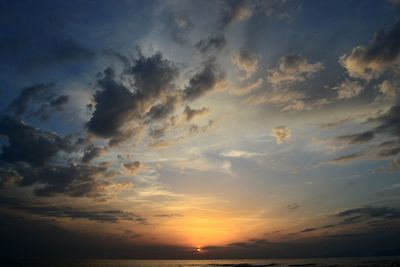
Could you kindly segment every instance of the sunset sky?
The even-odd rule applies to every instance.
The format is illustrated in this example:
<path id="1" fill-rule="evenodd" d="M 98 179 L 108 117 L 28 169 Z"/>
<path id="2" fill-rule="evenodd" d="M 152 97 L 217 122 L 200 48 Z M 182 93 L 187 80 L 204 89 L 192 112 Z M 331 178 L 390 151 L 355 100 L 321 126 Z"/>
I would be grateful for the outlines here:
<path id="1" fill-rule="evenodd" d="M 169 258 L 231 258 L 387 255 L 400 253 L 400 23 L 400 0 L 347 0 L 181 1 L 110 1 L 16 1 L 0 0 L 0 257 Z"/>

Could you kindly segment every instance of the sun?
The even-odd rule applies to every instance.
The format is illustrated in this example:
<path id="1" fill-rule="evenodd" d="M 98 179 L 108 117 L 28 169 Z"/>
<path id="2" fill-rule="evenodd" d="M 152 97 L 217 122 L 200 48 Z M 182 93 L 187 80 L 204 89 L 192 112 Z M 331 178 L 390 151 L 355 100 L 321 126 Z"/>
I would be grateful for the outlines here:
<path id="1" fill-rule="evenodd" d="M 201 253 L 202 251 L 203 250 L 199 247 L 198 247 L 195 249 L 196 253 Z"/>

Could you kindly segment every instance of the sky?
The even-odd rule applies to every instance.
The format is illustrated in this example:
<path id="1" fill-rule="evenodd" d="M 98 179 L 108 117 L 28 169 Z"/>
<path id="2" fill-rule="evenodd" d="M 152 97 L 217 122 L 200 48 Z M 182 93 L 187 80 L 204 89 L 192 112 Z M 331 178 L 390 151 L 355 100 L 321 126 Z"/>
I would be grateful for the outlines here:
<path id="1" fill-rule="evenodd" d="M 400 255 L 400 100 L 400 1 L 362 0 L 308 0 L 224 1 L 210 0 L 88 1 L 16 1 L 0 0 L 0 239 L 0 257 L 139 258 L 255 258 Z"/>

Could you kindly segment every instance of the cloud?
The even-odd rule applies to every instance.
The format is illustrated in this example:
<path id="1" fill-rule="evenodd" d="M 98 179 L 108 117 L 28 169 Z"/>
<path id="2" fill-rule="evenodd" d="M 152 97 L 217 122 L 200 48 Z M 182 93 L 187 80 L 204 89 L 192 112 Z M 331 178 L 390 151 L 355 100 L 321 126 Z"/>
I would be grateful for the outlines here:
<path id="1" fill-rule="evenodd" d="M 13 100 L 8 107 L 8 109 L 14 112 L 15 114 L 20 116 L 25 114 L 28 111 L 30 103 L 34 101 L 35 100 L 42 100 L 50 96 L 50 92 L 49 92 L 54 86 L 54 84 L 39 84 L 35 85 L 23 88 L 22 89 L 18 97 Z"/>
<path id="2" fill-rule="evenodd" d="M 108 152 L 108 149 L 105 147 L 98 147 L 93 145 L 89 145 L 85 150 L 82 159 L 81 158 L 82 163 L 88 163 L 92 161 L 94 159 L 98 157 L 107 152 Z"/>
<path id="3" fill-rule="evenodd" d="M 235 0 L 231 1 L 224 1 L 223 3 L 223 7 L 221 19 L 220 24 L 222 25 L 219 27 L 223 28 L 235 21 L 244 21 L 248 19 L 252 16 L 254 8 L 253 4 L 254 2 L 253 1 L 239 0 Z"/>
<path id="4" fill-rule="evenodd" d="M 378 153 L 379 156 L 386 157 L 394 156 L 400 153 L 400 146 L 396 146 L 398 147 L 387 147 L 383 149 L 381 149 Z"/>
<path id="5" fill-rule="evenodd" d="M 56 112 L 59 112 L 64 110 L 64 106 L 69 102 L 69 98 L 71 98 L 67 95 L 61 95 L 47 103 L 45 103 L 41 105 L 39 110 L 36 111 L 33 115 L 38 117 L 43 121 L 44 121 L 48 120 L 51 116 L 53 114 Z"/>
<path id="6" fill-rule="evenodd" d="M 282 144 L 284 141 L 289 140 L 290 140 L 291 136 L 291 129 L 285 126 L 279 126 L 272 129 L 271 134 L 274 138 L 275 137 L 277 145 L 278 144 Z"/>
<path id="7" fill-rule="evenodd" d="M 233 158 L 249 158 L 257 156 L 262 156 L 263 154 L 248 151 L 240 150 L 229 150 L 231 151 L 221 153 L 220 155 L 224 157 Z"/>
<path id="8" fill-rule="evenodd" d="M 295 100 L 300 99 L 302 99 L 306 97 L 304 93 L 295 90 L 285 89 L 278 89 L 280 90 L 276 90 L 265 92 L 264 94 L 258 95 L 252 95 L 247 98 L 246 102 L 252 105 L 258 105 L 268 103 L 268 104 L 272 104 L 280 106 L 285 106 L 289 103 L 291 103 Z"/>
<path id="9" fill-rule="evenodd" d="M 398 64 L 398 59 L 400 52 L 400 22 L 397 22 L 387 34 L 383 31 L 377 32 L 369 44 L 365 46 L 361 45 L 354 47 L 349 55 L 346 54 L 341 57 L 339 61 L 341 65 L 345 68 L 350 76 L 356 78 L 370 79 L 375 78 L 385 71 Z"/>
<path id="10" fill-rule="evenodd" d="M 240 50 L 232 55 L 231 58 L 232 63 L 238 67 L 243 73 L 244 71 L 244 78 L 247 79 L 249 78 L 257 71 L 258 67 L 258 58 L 254 55 L 252 55 L 247 52 L 243 50 Z"/>
<path id="11" fill-rule="evenodd" d="M 340 99 L 348 99 L 353 98 L 357 96 L 362 92 L 364 88 L 363 87 L 359 82 L 346 79 L 345 81 L 340 84 L 340 85 L 333 88 L 333 90 L 336 90 L 338 94 L 337 98 Z"/>
<path id="12" fill-rule="evenodd" d="M 244 101 L 251 105 L 272 104 L 281 108 L 281 111 L 295 111 L 312 110 L 321 108 L 321 107 L 330 103 L 328 99 L 323 98 L 319 99 L 313 99 L 309 98 L 302 92 L 296 90 L 290 89 L 276 88 L 271 91 L 266 92 L 261 94 L 257 94 L 251 95 Z"/>
<path id="13" fill-rule="evenodd" d="M 13 186 L 18 183 L 21 179 L 21 177 L 15 171 L 8 169 L 0 169 L 0 189 L 1 189 Z"/>
<path id="14" fill-rule="evenodd" d="M 98 80 L 97 85 L 99 89 L 95 94 L 93 98 L 94 104 L 94 111 L 91 118 L 87 124 L 87 128 L 90 133 L 96 136 L 110 139 L 116 143 L 123 141 L 133 134 L 134 129 L 128 128 L 129 124 L 132 120 L 140 118 L 147 109 L 151 103 L 157 100 L 165 94 L 174 89 L 174 82 L 178 74 L 177 70 L 172 63 L 167 60 L 163 59 L 161 54 L 159 53 L 149 57 L 145 57 L 139 52 L 139 58 L 133 61 L 133 65 L 125 71 L 127 75 L 134 79 L 134 88 L 131 90 L 121 83 L 116 80 L 116 76 L 113 70 L 109 68 L 104 72 L 104 78 Z M 154 106 L 150 111 L 147 118 L 153 118 L 160 119 L 173 110 L 173 106 L 176 98 L 167 98 L 166 106 L 159 105 Z"/>
<path id="15" fill-rule="evenodd" d="M 266 92 L 257 94 L 251 95 L 246 99 L 246 102 L 252 105 L 266 104 L 272 104 L 281 108 L 281 111 L 298 111 L 319 109 L 321 107 L 330 103 L 328 99 L 324 98 L 316 99 L 307 96 L 304 92 L 294 89 L 288 88 L 287 86 L 297 82 L 300 82 L 313 77 L 315 73 L 316 73 L 323 69 L 323 66 L 321 62 L 317 62 L 313 64 L 309 63 L 307 59 L 297 54 L 283 56 L 279 61 L 278 67 L 268 71 L 267 81 L 272 85 L 272 89 Z"/>
<path id="16" fill-rule="evenodd" d="M 393 159 L 385 166 L 383 166 L 373 170 L 372 173 L 394 173 L 399 171 L 400 169 L 400 159 L 398 158 L 394 159 Z"/>
<path id="17" fill-rule="evenodd" d="M 321 71 L 324 67 L 321 62 L 309 63 L 307 59 L 297 54 L 293 54 L 291 55 L 287 55 L 283 57 L 279 60 L 279 64 L 277 68 L 268 71 L 268 76 L 267 78 L 268 82 L 274 86 L 280 86 L 290 84 L 296 82 L 301 82 L 313 77 L 317 72 Z"/>
<path id="18" fill-rule="evenodd" d="M 226 45 L 226 40 L 224 35 L 222 34 L 217 34 L 219 35 L 211 36 L 209 37 L 201 40 L 197 43 L 196 43 L 194 47 L 198 50 L 203 53 L 208 53 L 212 51 L 218 52 L 222 50 Z"/>
<path id="19" fill-rule="evenodd" d="M 168 125 L 164 124 L 163 126 L 155 128 L 151 128 L 149 131 L 149 136 L 155 139 L 160 139 L 158 138 L 164 137 L 166 131 L 168 127 Z"/>
<path id="20" fill-rule="evenodd" d="M 0 135 L 8 137 L 8 144 L 2 146 L 2 151 L 0 155 L 0 159 L 6 162 L 10 163 L 25 162 L 37 166 L 45 165 L 51 159 L 56 156 L 59 151 L 71 151 L 72 147 L 70 143 L 65 139 L 53 133 L 41 131 L 28 125 L 21 121 L 8 116 L 2 116 L 0 119 Z"/>
<path id="21" fill-rule="evenodd" d="M 218 87 L 225 78 L 225 73 L 219 70 L 216 65 L 214 58 L 205 62 L 202 69 L 192 77 L 189 81 L 189 83 L 183 91 L 183 98 L 189 101 L 193 101 L 200 97 L 204 95 L 208 92 L 218 88 Z"/>
<path id="22" fill-rule="evenodd" d="M 36 168 L 21 166 L 15 166 L 14 169 L 22 179 L 20 181 L 18 185 L 23 187 L 35 185 L 34 193 L 38 196 L 45 196 L 50 197 L 58 194 L 62 194 L 74 197 L 86 197 L 97 198 L 99 199 L 108 197 L 109 190 L 118 189 L 118 190 L 127 188 L 131 186 L 130 184 L 119 184 L 111 182 L 110 180 L 116 173 L 108 170 L 108 166 L 104 165 L 105 164 L 96 166 L 92 165 L 76 165 L 70 164 L 63 166 L 49 166 Z"/>
<path id="23" fill-rule="evenodd" d="M 192 30 L 194 26 L 188 16 L 184 15 L 171 15 L 173 16 L 169 16 L 165 29 L 168 31 L 171 36 L 173 40 L 179 44 L 184 44 L 188 41 L 187 40 L 189 34 Z"/>
<path id="24" fill-rule="evenodd" d="M 318 230 L 318 228 L 307 228 L 305 229 L 304 229 L 300 232 L 303 233 L 312 232 Z"/>
<path id="25" fill-rule="evenodd" d="M 172 144 L 171 142 L 164 140 L 156 140 L 154 141 L 149 143 L 148 146 L 148 147 L 158 149 L 165 148 L 171 146 Z"/>
<path id="26" fill-rule="evenodd" d="M 202 126 L 201 126 L 194 124 L 190 125 L 188 129 L 188 134 L 189 136 L 193 136 L 201 133 L 205 133 L 208 129 L 212 127 L 214 123 L 214 121 L 210 120 L 209 119 L 208 123 Z"/>
<path id="27" fill-rule="evenodd" d="M 311 110 L 320 109 L 321 107 L 326 105 L 330 103 L 330 101 L 329 100 L 324 98 L 325 99 L 318 99 L 314 100 L 308 99 L 301 100 L 303 99 L 295 99 L 290 103 L 288 103 L 280 110 L 285 111 L 294 111 Z"/>
<path id="28" fill-rule="evenodd" d="M 11 207 L 12 209 L 21 210 L 30 213 L 46 217 L 57 218 L 75 219 L 79 219 L 95 221 L 105 223 L 116 223 L 121 220 L 133 221 L 137 222 L 141 224 L 147 224 L 147 220 L 141 216 L 138 215 L 131 212 L 128 212 L 115 209 L 97 210 L 84 209 L 80 208 L 75 208 L 63 206 L 49 206 L 37 205 L 39 206 L 27 205 L 24 200 L 10 198 L 12 199 L 1 199 L 2 204 Z"/>
<path id="29" fill-rule="evenodd" d="M 203 115 L 209 113 L 209 108 L 204 107 L 200 109 L 191 109 L 189 105 L 186 105 L 184 110 L 183 113 L 186 121 L 190 121 L 195 117 Z"/>
<path id="30" fill-rule="evenodd" d="M 388 80 L 384 80 L 383 82 L 378 85 L 377 86 L 377 87 L 381 94 L 382 93 L 384 97 L 389 97 L 387 98 L 395 99 L 397 95 L 395 86 L 392 82 Z"/>
<path id="31" fill-rule="evenodd" d="M 142 168 L 142 164 L 138 161 L 133 161 L 135 162 L 127 163 L 122 164 L 122 169 L 125 174 L 131 176 L 137 175 L 141 170 Z"/>
<path id="32" fill-rule="evenodd" d="M 290 204 L 286 206 L 286 208 L 292 211 L 298 209 L 299 207 L 299 205 L 295 203 L 291 204 Z"/>
<path id="33" fill-rule="evenodd" d="M 351 218 L 356 218 L 355 220 L 357 221 L 371 219 L 393 220 L 395 220 L 400 219 L 400 210 L 395 208 L 387 207 L 362 207 L 364 208 L 359 208 L 351 209 L 340 212 L 335 215 L 338 217 L 345 217 L 356 216 Z"/>
<path id="34" fill-rule="evenodd" d="M 348 144 L 361 144 L 367 142 L 371 140 L 375 137 L 375 135 L 373 131 L 366 131 L 364 132 L 355 134 L 343 135 L 339 136 L 335 138 L 337 141 L 342 142 Z"/>
<path id="35" fill-rule="evenodd" d="M 178 96 L 167 96 L 165 102 L 163 103 L 159 103 L 155 105 L 153 105 L 150 109 L 145 115 L 147 121 L 161 120 L 166 118 L 169 115 L 174 112 L 175 108 L 179 103 L 179 99 Z"/>
<path id="36" fill-rule="evenodd" d="M 254 82 L 243 86 L 238 88 L 233 88 L 229 90 L 229 93 L 233 95 L 241 96 L 243 95 L 247 95 L 258 89 L 262 84 L 264 79 L 260 78 L 256 81 Z"/>
<path id="37" fill-rule="evenodd" d="M 53 113 L 58 112 L 63 110 L 65 104 L 67 104 L 69 100 L 69 96 L 63 95 L 58 96 L 54 91 L 54 86 L 53 82 L 48 84 L 38 84 L 31 86 L 23 88 L 20 93 L 10 104 L 7 109 L 11 111 L 15 114 L 19 116 L 25 116 L 29 117 L 31 116 L 38 117 L 45 122 Z"/>
<path id="38" fill-rule="evenodd" d="M 31 213 L 37 214 L 48 217 L 60 218 L 81 219 L 86 219 L 99 222 L 106 223 L 116 223 L 121 220 L 135 221 L 141 224 L 146 224 L 147 220 L 140 216 L 130 212 L 126 212 L 119 210 L 105 210 L 93 211 L 77 210 L 76 208 L 58 207 L 52 207 L 20 207 L 17 209 L 22 209 Z"/>
<path id="39" fill-rule="evenodd" d="M 375 131 L 379 132 L 383 132 L 387 133 L 396 137 L 400 137 L 400 104 L 398 103 L 394 105 L 389 109 L 389 110 L 380 116 L 376 118 L 371 119 L 372 122 L 375 122 L 379 124 L 375 129 Z"/>
<path id="40" fill-rule="evenodd" d="M 295 4 L 295 1 L 277 0 L 262 1 L 246 0 L 224 0 L 222 5 L 221 16 L 219 24 L 219 29 L 222 30 L 226 27 L 234 22 L 239 21 L 243 22 L 248 20 L 252 17 L 256 15 L 265 16 L 274 16 L 280 18 L 289 18 L 294 11 L 298 9 L 296 5 L 291 7 L 291 2 Z"/>
<path id="41" fill-rule="evenodd" d="M 363 156 L 363 153 L 352 153 L 352 154 L 341 156 L 336 158 L 331 161 L 331 163 L 338 164 L 344 164 L 359 158 Z"/>

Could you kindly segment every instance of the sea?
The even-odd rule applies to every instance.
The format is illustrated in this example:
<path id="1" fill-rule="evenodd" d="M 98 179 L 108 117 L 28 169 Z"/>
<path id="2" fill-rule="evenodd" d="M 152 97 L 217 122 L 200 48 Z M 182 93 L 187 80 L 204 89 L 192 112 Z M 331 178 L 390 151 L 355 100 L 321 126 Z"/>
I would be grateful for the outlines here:
<path id="1" fill-rule="evenodd" d="M 375 267 L 400 267 L 400 257 L 378 257 L 373 258 L 320 258 L 298 259 L 247 259 L 235 260 L 53 260 L 49 261 L 37 260 L 11 260 L 0 262 L 0 266 L 9 267 L 251 267 L 255 266 L 294 267 Z"/>

